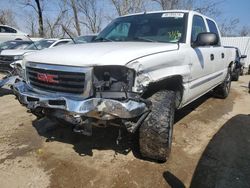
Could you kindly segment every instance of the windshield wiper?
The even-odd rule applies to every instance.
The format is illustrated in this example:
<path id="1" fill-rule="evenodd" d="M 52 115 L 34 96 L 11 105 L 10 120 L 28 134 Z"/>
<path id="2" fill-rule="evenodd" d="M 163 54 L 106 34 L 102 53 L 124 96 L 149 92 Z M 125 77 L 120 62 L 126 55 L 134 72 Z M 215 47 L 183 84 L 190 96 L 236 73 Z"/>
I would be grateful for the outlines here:
<path id="1" fill-rule="evenodd" d="M 95 41 L 100 41 L 105 42 L 103 41 L 110 42 L 115 42 L 112 40 L 107 38 L 101 37 L 94 40 Z"/>
<path id="2" fill-rule="evenodd" d="M 139 40 L 149 42 L 157 42 L 157 41 L 150 39 L 142 37 L 136 37 L 132 38 L 135 40 Z"/>

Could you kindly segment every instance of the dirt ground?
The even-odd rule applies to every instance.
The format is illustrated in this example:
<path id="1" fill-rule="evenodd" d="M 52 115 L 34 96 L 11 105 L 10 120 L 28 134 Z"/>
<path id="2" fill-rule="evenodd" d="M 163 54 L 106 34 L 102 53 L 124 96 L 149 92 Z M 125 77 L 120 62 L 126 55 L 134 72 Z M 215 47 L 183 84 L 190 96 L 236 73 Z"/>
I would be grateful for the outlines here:
<path id="1" fill-rule="evenodd" d="M 83 136 L 73 133 L 69 127 L 62 127 L 46 119 L 38 120 L 21 106 L 12 94 L 7 89 L 0 89 L 0 188 L 31 187 L 41 188 L 50 187 L 99 187 L 117 187 L 121 188 L 152 187 L 221 187 L 250 187 L 250 96 L 247 89 L 250 76 L 242 76 L 238 82 L 233 82 L 230 96 L 225 100 L 217 99 L 208 94 L 176 113 L 176 122 L 174 128 L 174 138 L 171 156 L 166 163 L 157 163 L 139 159 L 131 151 L 130 140 L 124 140 L 122 144 L 117 146 L 115 141 L 118 133 L 116 128 L 96 128 L 92 137 Z"/>

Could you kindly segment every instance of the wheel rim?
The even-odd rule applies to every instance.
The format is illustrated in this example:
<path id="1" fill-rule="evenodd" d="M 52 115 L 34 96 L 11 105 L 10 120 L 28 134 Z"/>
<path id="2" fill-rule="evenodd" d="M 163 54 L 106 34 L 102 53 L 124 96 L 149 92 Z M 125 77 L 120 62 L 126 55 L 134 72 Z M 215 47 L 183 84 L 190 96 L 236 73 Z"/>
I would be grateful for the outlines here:
<path id="1" fill-rule="evenodd" d="M 225 83 L 225 88 L 227 93 L 229 93 L 231 85 L 231 77 L 229 72 Z"/>

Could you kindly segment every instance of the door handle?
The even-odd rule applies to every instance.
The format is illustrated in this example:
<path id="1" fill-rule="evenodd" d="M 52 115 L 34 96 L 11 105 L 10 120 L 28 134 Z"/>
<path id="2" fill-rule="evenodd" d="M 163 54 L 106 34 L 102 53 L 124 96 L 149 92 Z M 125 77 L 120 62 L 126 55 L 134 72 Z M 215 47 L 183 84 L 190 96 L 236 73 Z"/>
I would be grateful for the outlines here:
<path id="1" fill-rule="evenodd" d="M 222 59 L 224 59 L 225 55 L 223 52 L 221 55 Z"/>
<path id="2" fill-rule="evenodd" d="M 210 54 L 210 60 L 213 61 L 214 59 L 214 54 Z"/>

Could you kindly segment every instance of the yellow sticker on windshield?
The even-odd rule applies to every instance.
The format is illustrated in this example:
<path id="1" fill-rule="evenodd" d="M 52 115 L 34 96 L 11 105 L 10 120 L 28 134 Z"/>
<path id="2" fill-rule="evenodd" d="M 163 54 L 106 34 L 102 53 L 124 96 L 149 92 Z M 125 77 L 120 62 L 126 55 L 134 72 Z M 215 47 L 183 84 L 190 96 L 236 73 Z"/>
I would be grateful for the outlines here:
<path id="1" fill-rule="evenodd" d="M 163 13 L 162 16 L 162 18 L 170 17 L 177 18 L 183 18 L 184 17 L 184 13 Z"/>

